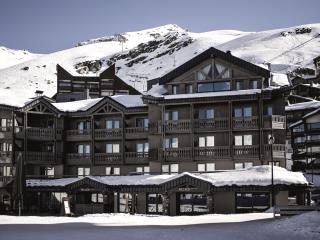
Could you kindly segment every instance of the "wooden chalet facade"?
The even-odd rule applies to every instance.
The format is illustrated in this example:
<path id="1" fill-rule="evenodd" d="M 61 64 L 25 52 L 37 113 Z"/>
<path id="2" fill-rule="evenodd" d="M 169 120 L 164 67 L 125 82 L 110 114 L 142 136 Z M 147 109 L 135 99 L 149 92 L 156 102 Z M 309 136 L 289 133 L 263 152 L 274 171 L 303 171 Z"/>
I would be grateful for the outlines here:
<path id="1" fill-rule="evenodd" d="M 199 211 L 193 211 L 194 206 L 207 205 L 203 213 L 212 212 L 223 213 L 238 212 L 236 201 L 247 201 L 240 196 L 247 193 L 252 197 L 260 194 L 270 207 L 270 186 L 240 186 L 216 188 L 196 178 L 182 175 L 177 179 L 175 185 L 147 186 L 110 186 L 95 180 L 93 176 L 104 176 L 115 177 L 149 174 L 181 174 L 185 172 L 204 173 L 235 169 L 244 169 L 253 166 L 268 165 L 272 162 L 277 166 L 286 167 L 285 150 L 286 130 L 285 107 L 282 89 L 269 88 L 271 72 L 216 49 L 211 48 L 162 77 L 148 81 L 149 95 L 134 95 L 140 93 L 116 77 L 113 66 L 105 70 L 97 77 L 72 76 L 58 64 L 58 88 L 55 100 L 45 97 L 38 97 L 21 107 L 9 110 L 8 114 L 0 117 L 11 119 L 10 137 L 12 145 L 10 165 L 20 153 L 24 160 L 27 178 L 33 181 L 44 179 L 60 179 L 68 182 L 75 178 L 80 178 L 69 184 L 41 186 L 33 185 L 28 186 L 28 212 L 49 211 L 48 202 L 54 205 L 56 214 L 61 207 L 61 200 L 67 196 L 79 204 L 77 214 L 92 212 L 119 212 L 121 202 L 131 206 L 129 212 L 150 213 L 146 207 L 147 201 L 162 204 L 162 212 L 172 215 L 188 213 L 192 204 L 191 213 L 199 215 Z M 289 187 L 278 188 L 282 205 L 287 204 Z M 308 186 L 297 186 L 300 199 L 298 204 L 304 204 L 303 196 Z M 177 202 L 186 204 L 187 211 L 183 213 Z M 163 95 L 150 93 L 158 89 L 165 91 Z M 270 136 L 276 140 L 273 144 L 269 144 Z M 168 191 L 174 194 L 166 201 Z M 113 79 L 111 84 L 105 84 L 107 79 Z M 257 211 L 253 207 L 244 211 Z M 230 203 L 224 204 L 226 197 Z M 39 205 L 33 205 L 29 203 L 35 202 Z M 78 200 L 73 199 L 78 194 Z"/>

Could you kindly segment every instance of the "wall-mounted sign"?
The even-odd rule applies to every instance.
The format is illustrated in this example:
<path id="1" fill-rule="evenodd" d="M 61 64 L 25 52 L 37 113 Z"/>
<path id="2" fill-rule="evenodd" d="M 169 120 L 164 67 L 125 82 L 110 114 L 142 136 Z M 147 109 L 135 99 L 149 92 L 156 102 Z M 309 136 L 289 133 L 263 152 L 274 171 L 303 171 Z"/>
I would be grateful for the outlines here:
<path id="1" fill-rule="evenodd" d="M 185 192 L 194 191 L 198 190 L 198 188 L 190 187 L 185 187 L 181 188 L 178 188 L 178 191 Z"/>

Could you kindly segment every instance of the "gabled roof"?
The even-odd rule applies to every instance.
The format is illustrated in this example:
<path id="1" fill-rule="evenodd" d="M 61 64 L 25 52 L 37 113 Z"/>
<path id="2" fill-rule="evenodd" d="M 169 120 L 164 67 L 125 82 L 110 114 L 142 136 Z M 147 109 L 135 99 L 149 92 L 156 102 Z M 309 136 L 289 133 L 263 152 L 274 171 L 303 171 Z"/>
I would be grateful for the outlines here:
<path id="1" fill-rule="evenodd" d="M 159 78 L 150 80 L 148 82 L 148 90 L 151 85 L 158 83 L 163 84 L 179 76 L 193 67 L 199 64 L 205 60 L 209 58 L 218 58 L 238 66 L 244 69 L 246 69 L 259 75 L 266 78 L 270 78 L 270 71 L 266 69 L 253 64 L 237 57 L 236 57 L 229 53 L 224 52 L 213 47 L 210 48 L 199 54 L 190 60 L 181 65 L 170 72 Z"/>
<path id="2" fill-rule="evenodd" d="M 52 103 L 56 102 L 52 99 L 46 96 L 39 96 L 41 97 L 37 97 L 27 102 L 26 103 L 26 104 L 18 109 L 21 111 L 28 111 L 26 110 L 30 109 L 39 103 L 41 103 L 43 104 L 54 113 L 59 113 L 59 111 Z"/>

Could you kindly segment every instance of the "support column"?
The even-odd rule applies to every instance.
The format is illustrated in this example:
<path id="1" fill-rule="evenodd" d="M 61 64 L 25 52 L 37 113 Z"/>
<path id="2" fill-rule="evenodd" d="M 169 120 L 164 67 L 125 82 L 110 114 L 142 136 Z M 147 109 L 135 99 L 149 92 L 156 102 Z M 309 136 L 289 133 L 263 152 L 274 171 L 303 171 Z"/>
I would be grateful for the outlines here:
<path id="1" fill-rule="evenodd" d="M 163 215 L 168 215 L 170 214 L 169 205 L 169 198 L 168 193 L 164 193 L 162 194 L 163 198 Z"/>

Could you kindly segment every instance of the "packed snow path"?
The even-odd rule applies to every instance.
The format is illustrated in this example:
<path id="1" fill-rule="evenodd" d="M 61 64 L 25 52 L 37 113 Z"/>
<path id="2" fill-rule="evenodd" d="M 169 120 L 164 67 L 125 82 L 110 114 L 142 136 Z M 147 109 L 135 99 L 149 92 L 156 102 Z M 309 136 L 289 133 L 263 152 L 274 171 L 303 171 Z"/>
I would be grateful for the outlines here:
<path id="1" fill-rule="evenodd" d="M 128 239 L 133 240 L 180 239 L 199 239 L 222 240 L 226 239 L 249 240 L 254 239 L 265 240 L 270 239 L 277 240 L 320 239 L 320 212 L 312 212 L 305 214 L 289 218 L 284 218 L 272 219 L 268 213 L 256 214 L 208 215 L 193 217 L 178 217 L 130 215 L 119 214 L 111 215 L 90 215 L 78 218 L 67 218 L 71 220 L 67 223 L 65 218 L 48 217 L 44 218 L 34 217 L 20 217 L 0 216 L 0 239 L 13 240 L 33 240 L 38 238 L 42 240 L 65 239 L 75 239 L 79 240 L 98 239 Z M 131 221 L 136 221 L 136 224 L 141 226 L 132 226 Z M 119 222 L 127 226 L 120 226 Z M 158 224 L 154 223 L 157 219 Z M 53 222 L 57 224 L 48 224 Z M 177 224 L 173 224 L 176 220 Z"/>

